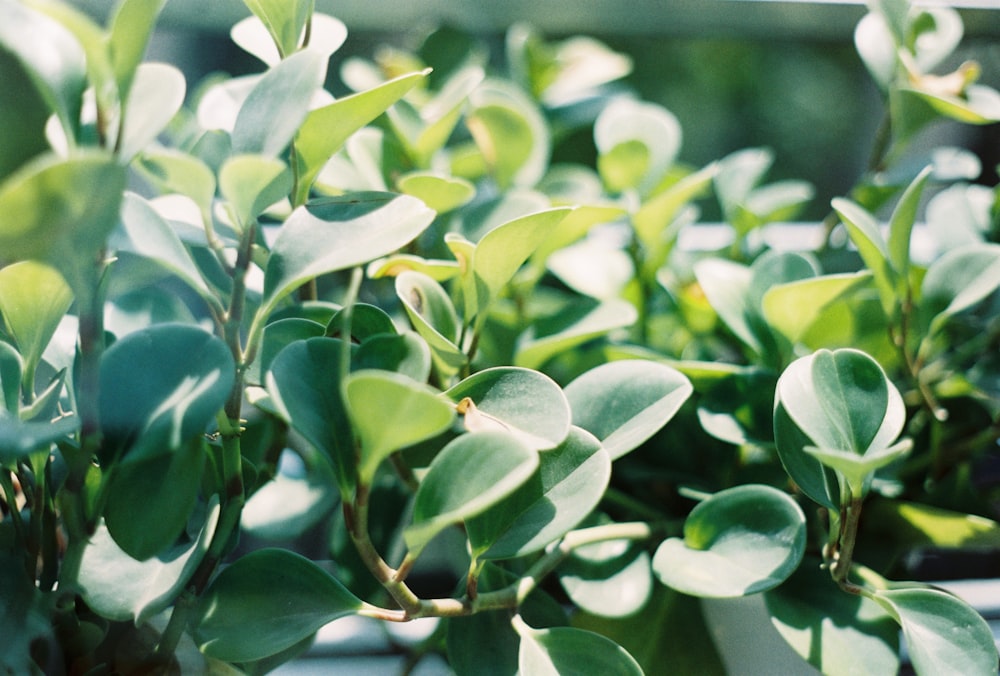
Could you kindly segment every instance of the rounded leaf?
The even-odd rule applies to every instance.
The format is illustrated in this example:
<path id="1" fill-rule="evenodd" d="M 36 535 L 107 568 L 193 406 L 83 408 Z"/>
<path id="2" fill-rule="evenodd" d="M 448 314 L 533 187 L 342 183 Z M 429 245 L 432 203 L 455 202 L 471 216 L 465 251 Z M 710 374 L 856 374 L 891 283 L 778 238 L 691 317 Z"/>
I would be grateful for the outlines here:
<path id="1" fill-rule="evenodd" d="M 647 169 L 636 181 L 619 187 L 638 187 L 641 192 L 647 192 L 659 182 L 664 174 L 674 162 L 680 149 L 682 136 L 681 126 L 674 115 L 659 105 L 642 102 L 627 98 L 620 98 L 607 105 L 598 117 L 594 126 L 594 138 L 598 151 L 602 155 L 610 153 L 624 144 L 641 146 Z"/>
<path id="2" fill-rule="evenodd" d="M 121 144 L 118 152 L 123 161 L 129 160 L 153 142 L 180 109 L 183 104 L 186 91 L 186 81 L 180 70 L 173 66 L 161 63 L 144 63 L 136 70 L 129 103 L 125 110 Z"/>
<path id="3" fill-rule="evenodd" d="M 555 627 L 544 629 L 532 629 L 517 615 L 512 622 L 521 638 L 519 657 L 519 673 L 543 676 L 559 676 L 567 674 L 599 674 L 611 676 L 641 676 L 643 671 L 633 657 L 622 647 L 600 634 L 570 627 Z"/>
<path id="4" fill-rule="evenodd" d="M 7 331 L 16 343 L 23 359 L 26 372 L 32 374 L 44 351 L 73 300 L 73 294 L 64 279 L 56 269 L 45 264 L 33 261 L 20 261 L 0 269 L 0 313 Z"/>
<path id="5" fill-rule="evenodd" d="M 308 559 L 287 550 L 277 549 L 263 549 L 244 556 L 223 570 L 204 593 L 195 615 L 192 633 L 200 649 L 208 656 L 231 662 L 251 662 L 271 656 L 304 640 L 331 621 L 356 613 L 364 604 L 334 578 Z"/>
<path id="6" fill-rule="evenodd" d="M 445 446 L 432 462 L 415 495 L 412 524 L 404 530 L 404 539 L 413 556 L 418 554 L 434 536 L 442 530 L 479 514 L 509 495 L 528 480 L 539 464 L 539 455 L 510 434 L 498 431 L 483 431 L 460 436 Z"/>
<path id="7" fill-rule="evenodd" d="M 467 399 L 464 423 L 469 432 L 491 429 L 502 430 L 516 437 L 527 446 L 536 450 L 551 449 L 562 443 L 569 433 L 571 422 L 570 407 L 565 394 L 551 378 L 537 371 L 515 367 L 495 367 L 476 373 L 448 390 L 445 394 L 457 404 Z"/>
<path id="8" fill-rule="evenodd" d="M 768 590 L 780 584 L 797 568 L 803 557 L 806 541 L 805 518 L 797 503 L 785 493 L 765 485 L 744 485 L 722 491 L 696 506 L 689 515 L 684 525 L 684 537 L 666 539 L 656 551 L 653 561 L 653 571 L 664 584 L 688 594 L 705 597 L 737 597 Z"/>
<path id="9" fill-rule="evenodd" d="M 600 543 L 575 550 L 569 559 L 560 567 L 559 578 L 561 585 L 571 600 L 583 611 L 603 617 L 620 618 L 632 615 L 641 610 L 650 599 L 653 589 L 653 578 L 649 553 L 636 548 L 632 542 L 619 540 Z"/>
<path id="10" fill-rule="evenodd" d="M 583 428 L 595 435 L 614 460 L 639 446 L 670 420 L 692 393 L 693 388 L 689 380 L 677 370 L 664 364 L 642 360 L 622 360 L 601 365 L 583 374 L 566 386 L 565 393 L 573 413 L 573 424 Z"/>

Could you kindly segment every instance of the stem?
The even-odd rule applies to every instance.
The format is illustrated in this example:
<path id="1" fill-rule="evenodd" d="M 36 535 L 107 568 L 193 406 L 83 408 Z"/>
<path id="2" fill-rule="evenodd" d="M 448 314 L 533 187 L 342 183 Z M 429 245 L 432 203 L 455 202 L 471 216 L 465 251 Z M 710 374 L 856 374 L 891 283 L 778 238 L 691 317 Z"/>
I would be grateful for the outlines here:
<path id="1" fill-rule="evenodd" d="M 843 589 L 851 593 L 858 593 L 853 584 L 848 580 L 852 564 L 853 555 L 862 508 L 863 499 L 859 497 L 852 497 L 846 507 L 842 508 L 840 523 L 840 532 L 834 555 L 834 559 L 830 568 L 832 579 Z"/>

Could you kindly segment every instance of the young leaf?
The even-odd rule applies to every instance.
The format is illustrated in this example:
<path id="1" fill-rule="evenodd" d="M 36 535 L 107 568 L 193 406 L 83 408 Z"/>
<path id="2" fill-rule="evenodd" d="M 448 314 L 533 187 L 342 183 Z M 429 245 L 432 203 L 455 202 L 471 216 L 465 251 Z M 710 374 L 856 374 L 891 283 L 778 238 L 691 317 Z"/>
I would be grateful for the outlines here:
<path id="1" fill-rule="evenodd" d="M 122 102 L 134 101 L 139 102 L 147 95 L 142 92 L 136 94 L 135 99 L 129 97 L 132 87 L 158 16 L 166 0 L 125 0 L 118 4 L 116 12 L 111 20 L 108 42 L 108 49 L 118 87 L 118 96 Z"/>
<path id="2" fill-rule="evenodd" d="M 206 655 L 229 662 L 248 662 L 266 658 L 294 645 L 307 638 L 324 625 L 337 619 L 357 613 L 365 605 L 338 581 L 311 561 L 290 551 L 281 549 L 264 549 L 246 555 L 222 571 L 202 596 L 192 626 L 192 633 L 199 647 Z"/>
<path id="3" fill-rule="evenodd" d="M 365 370 L 350 374 L 344 386 L 344 394 L 348 412 L 361 445 L 361 453 L 358 465 L 358 477 L 362 484 L 370 484 L 379 466 L 389 455 L 406 447 L 436 436 L 450 427 L 454 418 L 454 408 L 450 403 L 429 387 L 400 374 L 381 371 Z"/>
<path id="4" fill-rule="evenodd" d="M 258 16 L 250 16 L 234 24 L 230 30 L 230 36 L 235 43 L 270 67 L 280 62 L 283 56 L 264 22 Z M 343 22 L 326 14 L 312 13 L 309 29 L 309 48 L 319 50 L 330 56 L 342 46 L 347 37 L 347 29 Z"/>
<path id="5" fill-rule="evenodd" d="M 219 339 L 194 325 L 164 324 L 137 331 L 117 341 L 104 352 L 100 372 L 100 413 L 102 429 L 106 439 L 102 460 L 111 461 L 117 453 L 126 453 L 126 463 L 169 454 L 204 432 L 229 397 L 235 375 L 235 368 L 229 348 Z"/>
<path id="6" fill-rule="evenodd" d="M 397 178 L 397 186 L 401 193 L 412 195 L 420 199 L 431 208 L 440 214 L 453 210 L 469 202 L 474 198 L 476 191 L 475 186 L 470 182 L 463 179 L 441 175 L 430 172 L 412 172 Z"/>
<path id="7" fill-rule="evenodd" d="M 342 197 L 318 199 L 295 210 L 282 227 L 273 245 L 265 271 L 263 316 L 269 314 L 280 300 L 303 283 L 320 275 L 357 266 L 393 252 L 417 237 L 433 220 L 435 213 L 414 197 L 380 193 L 358 193 Z"/>
<path id="8" fill-rule="evenodd" d="M 568 436 L 571 423 L 571 413 L 565 394 L 551 378 L 537 371 L 515 367 L 495 367 L 475 373 L 444 393 L 458 405 L 465 400 L 465 426 L 470 432 L 485 429 L 504 430 L 534 450 L 544 450 L 556 447 Z"/>
<path id="9" fill-rule="evenodd" d="M 528 480 L 539 464 L 538 453 L 523 444 L 514 436 L 505 432 L 491 430 L 462 435 L 445 446 L 432 462 L 415 495 L 412 523 L 404 530 L 403 536 L 412 556 L 416 556 L 443 529 L 480 514 L 510 494 Z"/>
<path id="10" fill-rule="evenodd" d="M 872 273 L 866 270 L 855 273 L 846 273 L 826 275 L 799 280 L 773 286 L 763 296 L 761 305 L 764 316 L 771 327 L 780 332 L 793 343 L 800 342 L 820 319 L 830 305 L 868 284 L 872 278 Z"/>
<path id="11" fill-rule="evenodd" d="M 529 187 L 536 184 L 542 177 L 548 164 L 551 147 L 549 127 L 535 104 L 520 90 L 506 82 L 488 81 L 475 90 L 470 97 L 471 108 L 466 117 L 465 122 L 495 179 L 503 190 L 513 186 Z"/>
<path id="12" fill-rule="evenodd" d="M 456 374 L 466 364 L 466 357 L 456 344 L 459 336 L 459 324 L 456 312 L 450 298 L 441 286 L 429 276 L 417 271 L 403 271 L 397 278 L 395 284 L 396 293 L 402 302 L 407 315 L 416 331 L 430 347 L 435 368 L 438 373 L 446 379 Z"/>
<path id="13" fill-rule="evenodd" d="M 909 278 L 911 237 L 913 228 L 924 187 L 932 172 L 932 167 L 926 167 L 909 185 L 897 204 L 892 214 L 890 221 L 887 248 L 889 261 L 903 284 L 902 288 L 897 289 L 898 294 L 905 296 L 906 291 L 906 282 Z"/>
<path id="14" fill-rule="evenodd" d="M 272 37 L 281 57 L 288 57 L 296 51 L 303 33 L 313 13 L 315 0 L 244 0 L 245 4 L 264 25 Z"/>
<path id="15" fill-rule="evenodd" d="M 307 49 L 292 55 L 267 71 L 256 83 L 239 110 L 232 132 L 233 151 L 237 154 L 258 154 L 274 156 L 283 151 L 290 143 L 308 114 L 310 103 L 323 84 L 326 72 L 326 57 L 320 52 Z"/>
<path id="16" fill-rule="evenodd" d="M 0 414 L 0 464 L 12 463 L 69 436 L 80 428 L 79 417 L 69 416 L 52 423 L 48 422 L 23 422 L 10 414 Z"/>
<path id="17" fill-rule="evenodd" d="M 183 74 L 174 66 L 158 63 L 148 63 L 138 66 L 132 86 L 133 100 L 126 109 L 118 154 L 123 162 L 128 162 L 138 153 L 149 145 L 163 130 L 180 109 L 184 101 L 186 84 Z"/>
<path id="18" fill-rule="evenodd" d="M 629 148 L 643 148 L 640 154 L 646 158 L 644 164 L 647 168 L 641 176 L 633 177 L 623 184 L 616 182 L 612 186 L 620 188 L 637 188 L 642 195 L 648 193 L 662 178 L 664 174 L 673 164 L 681 146 L 682 133 L 680 125 L 675 116 L 663 107 L 626 98 L 618 98 L 606 106 L 600 114 L 594 124 L 594 139 L 599 155 L 605 155 L 627 143 Z M 635 153 L 630 151 L 629 156 L 634 157 Z"/>
<path id="19" fill-rule="evenodd" d="M 960 673 L 965 674 L 997 674 L 998 654 L 991 628 L 979 614 L 964 602 L 943 591 L 927 588 L 902 588 L 876 591 L 873 599 L 884 607 L 901 625 L 911 660 L 918 674 Z"/>
<path id="20" fill-rule="evenodd" d="M 589 631 L 568 627 L 557 627 L 542 629 L 532 629 L 517 615 L 512 621 L 521 639 L 519 658 L 519 673 L 543 676 L 557 676 L 564 674 L 600 673 L 610 676 L 641 676 L 643 672 L 633 657 L 620 646 L 604 636 Z"/>
<path id="21" fill-rule="evenodd" d="M 695 263 L 694 270 L 697 281 L 712 307 L 729 329 L 744 343 L 760 354 L 762 348 L 760 342 L 749 321 L 751 312 L 747 297 L 752 278 L 752 270 L 747 266 L 721 258 L 705 258 Z"/>
<path id="22" fill-rule="evenodd" d="M 606 489 L 611 475 L 611 460 L 594 436 L 579 428 L 572 428 L 568 437 L 560 446 L 542 453 L 537 473 L 510 495 L 481 514 L 466 521 L 466 529 L 474 556 L 479 559 L 497 560 L 518 557 L 538 551 L 580 524 L 598 504 Z"/>
<path id="23" fill-rule="evenodd" d="M 684 593 L 705 597 L 736 597 L 772 589 L 783 582 L 798 566 L 802 559 L 806 545 L 805 517 L 797 503 L 785 493 L 764 485 L 743 485 L 719 492 L 695 507 L 685 521 L 683 538 L 670 538 L 661 543 L 653 558 L 653 570 L 661 582 Z"/>
<path id="24" fill-rule="evenodd" d="M 294 196 L 295 204 L 302 204 L 308 195 L 308 191 L 323 166 L 353 133 L 370 123 L 426 78 L 428 71 L 400 76 L 369 90 L 348 96 L 310 112 L 302 123 L 296 138 L 297 159 L 300 173 L 298 193 Z"/>
<path id="25" fill-rule="evenodd" d="M 0 268 L 0 316 L 9 335 L 14 339 L 23 360 L 24 388 L 33 392 L 35 371 L 44 351 L 73 300 L 73 293 L 57 270 L 45 264 L 34 261 L 22 261 Z M 17 412 L 16 406 L 11 412 Z"/>
<path id="26" fill-rule="evenodd" d="M 292 176 L 284 162 L 277 159 L 259 155 L 236 155 L 227 160 L 219 170 L 219 188 L 222 195 L 231 205 L 236 219 L 236 227 L 245 228 L 270 206 L 287 196 L 292 187 Z"/>
<path id="27" fill-rule="evenodd" d="M 682 374 L 669 366 L 643 360 L 622 360 L 601 365 L 583 374 L 569 384 L 564 390 L 573 414 L 573 424 L 588 430 L 598 438 L 613 460 L 619 458 L 643 443 L 672 418 L 693 391 L 690 381 Z"/>
<path id="28" fill-rule="evenodd" d="M 353 440 L 350 423 L 340 385 L 346 374 L 340 373 L 340 362 L 343 346 L 340 340 L 321 337 L 294 342 L 279 352 L 271 363 L 271 368 L 265 377 L 267 389 L 280 416 L 285 420 L 311 444 L 330 459 L 342 494 L 349 494 L 356 482 Z"/>
<path id="29" fill-rule="evenodd" d="M 212 169 L 197 156 L 170 149 L 151 148 L 143 151 L 132 165 L 142 176 L 148 182 L 164 194 L 177 193 L 190 197 L 198 206 L 202 214 L 210 214 L 216 191 L 216 177 Z"/>
<path id="30" fill-rule="evenodd" d="M 638 319 L 638 313 L 634 305 L 622 299 L 611 299 L 600 303 L 593 307 L 585 306 L 574 309 L 582 312 L 582 316 L 569 315 L 572 323 L 555 332 L 541 336 L 536 335 L 533 327 L 526 332 L 517 346 L 514 362 L 517 366 L 527 368 L 540 368 L 553 357 L 613 331 L 630 326 Z"/>
<path id="31" fill-rule="evenodd" d="M 898 272 L 893 268 L 889 258 L 889 248 L 873 216 L 857 204 L 847 200 L 839 198 L 833 200 L 833 206 L 847 228 L 850 238 L 857 248 L 866 266 L 872 273 L 884 310 L 889 317 L 894 316 L 898 299 L 897 292 L 899 279 Z"/>
<path id="32" fill-rule="evenodd" d="M 957 247 L 945 253 L 932 264 L 925 275 L 922 286 L 923 302 L 935 316 L 932 332 L 949 318 L 973 307 L 1000 288 L 1000 245 L 985 243 Z"/>

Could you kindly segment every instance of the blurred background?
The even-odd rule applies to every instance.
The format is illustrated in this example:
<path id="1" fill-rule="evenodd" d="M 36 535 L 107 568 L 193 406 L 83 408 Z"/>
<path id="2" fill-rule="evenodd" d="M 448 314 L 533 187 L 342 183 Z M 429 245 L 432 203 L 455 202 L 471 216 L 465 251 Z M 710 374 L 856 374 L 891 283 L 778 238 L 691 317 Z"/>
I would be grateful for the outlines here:
<path id="1" fill-rule="evenodd" d="M 864 170 L 882 113 L 882 98 L 854 50 L 853 29 L 867 8 L 857 0 L 614 0 L 398 0 L 316 0 L 317 10 L 334 15 L 348 25 L 348 40 L 331 62 L 329 88 L 337 96 L 345 91 L 338 78 L 339 66 L 350 56 L 372 57 L 381 47 L 416 48 L 432 30 L 445 26 L 474 36 L 487 46 L 495 63 L 502 67 L 504 33 L 514 22 L 526 22 L 550 40 L 584 33 L 633 58 L 633 70 L 624 83 L 646 100 L 662 104 L 677 116 L 685 133 L 680 159 L 698 167 L 742 148 L 764 146 L 774 150 L 776 160 L 769 176 L 772 180 L 795 178 L 812 182 L 817 195 L 801 218 L 818 221 L 827 214 L 831 197 L 845 195 Z M 241 0 L 168 0 L 147 59 L 169 61 L 186 72 L 190 92 L 201 78 L 215 70 L 237 75 L 261 70 L 261 64 L 234 45 L 228 37 L 229 25 L 250 14 Z M 946 3 L 960 10 L 966 33 L 960 49 L 938 69 L 947 73 L 969 58 L 982 64 L 982 83 L 1000 89 L 1000 0 L 962 0 Z M 1000 158 L 1000 124 L 977 127 L 944 122 L 925 131 L 913 152 L 940 145 L 958 145 L 976 152 L 984 169 L 977 182 L 995 186 Z M 586 129 L 566 139 L 556 148 L 554 160 L 593 161 L 593 141 Z M 78 6 L 103 21 L 113 0 L 75 0 Z"/>

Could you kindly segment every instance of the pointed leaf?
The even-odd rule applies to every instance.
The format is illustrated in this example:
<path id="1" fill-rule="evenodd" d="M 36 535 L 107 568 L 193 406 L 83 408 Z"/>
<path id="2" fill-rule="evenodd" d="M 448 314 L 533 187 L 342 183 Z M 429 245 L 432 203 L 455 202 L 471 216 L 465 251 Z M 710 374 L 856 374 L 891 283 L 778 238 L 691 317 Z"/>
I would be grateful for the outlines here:
<path id="1" fill-rule="evenodd" d="M 300 40 L 314 9 L 314 0 L 244 0 L 244 3 L 265 26 L 272 37 L 282 57 L 287 57 L 295 52 L 299 45 Z"/>
<path id="2" fill-rule="evenodd" d="M 896 618 L 902 628 L 911 660 L 916 671 L 921 674 L 953 673 L 974 674 L 997 674 L 998 655 L 991 628 L 977 612 L 958 598 L 940 590 L 925 588 L 911 588 L 875 591 L 874 599 Z"/>
<path id="3" fill-rule="evenodd" d="M 611 299 L 600 303 L 593 307 L 583 307 L 584 314 L 580 317 L 570 316 L 574 320 L 572 324 L 553 333 L 538 337 L 530 329 L 525 335 L 523 341 L 519 344 L 515 357 L 515 365 L 527 368 L 540 368 L 550 359 L 559 354 L 616 330 L 630 326 L 638 319 L 637 309 L 630 303 L 620 299 Z"/>
<path id="4" fill-rule="evenodd" d="M 932 172 L 932 167 L 926 167 L 909 185 L 897 204 L 894 210 L 890 221 L 887 248 L 889 260 L 901 280 L 908 280 L 910 265 L 910 254 L 912 230 L 917 218 L 917 213 L 924 187 Z M 905 288 L 898 290 L 905 294 Z"/>
<path id="5" fill-rule="evenodd" d="M 509 496 L 479 515 L 467 520 L 466 529 L 474 556 L 479 559 L 497 560 L 522 556 L 539 551 L 577 526 L 593 511 L 603 496 L 611 476 L 611 460 L 593 435 L 579 428 L 572 428 L 568 437 L 560 446 L 542 453 L 537 473 Z"/>
<path id="6" fill-rule="evenodd" d="M 25 457 L 37 450 L 46 448 L 54 442 L 64 439 L 78 430 L 80 425 L 79 419 L 74 416 L 64 417 L 55 422 L 23 422 L 10 414 L 0 414 L 0 463 L 7 464 Z"/>
<path id="7" fill-rule="evenodd" d="M 352 134 L 374 120 L 408 92 L 427 77 L 429 70 L 397 77 L 372 89 L 342 98 L 333 103 L 310 112 L 298 131 L 296 146 L 300 168 L 300 194 L 295 195 L 296 203 L 303 202 L 310 187 L 323 166 Z"/>
<path id="8" fill-rule="evenodd" d="M 413 327 L 430 347 L 435 368 L 443 377 L 449 378 L 457 373 L 466 363 L 465 355 L 454 342 L 458 340 L 459 326 L 457 315 L 451 300 L 441 286 L 431 278 L 421 272 L 413 271 L 405 271 L 397 277 L 395 285 L 397 295 L 400 299 Z"/>
<path id="9" fill-rule="evenodd" d="M 697 281 L 712 307 L 726 325 L 739 339 L 759 353 L 762 349 L 759 341 L 748 320 L 750 310 L 747 299 L 752 277 L 752 270 L 747 266 L 720 258 L 707 258 L 699 261 L 693 266 Z"/>
<path id="10" fill-rule="evenodd" d="M 348 412 L 361 444 L 361 453 L 358 465 L 359 482 L 370 485 L 380 464 L 393 453 L 442 433 L 451 426 L 454 418 L 454 407 L 431 388 L 400 374 L 381 371 L 365 370 L 354 373 L 346 380 L 344 392 Z"/>
<path id="11" fill-rule="evenodd" d="M 433 460 L 415 495 L 412 523 L 404 531 L 403 536 L 412 556 L 416 556 L 435 536 L 444 529 L 478 515 L 510 494 L 528 480 L 539 464 L 538 453 L 523 445 L 514 435 L 499 431 L 483 431 L 462 435 L 446 445 Z"/>
<path id="12" fill-rule="evenodd" d="M 589 631 L 568 627 L 556 627 L 544 629 L 534 629 L 529 626 L 517 615 L 512 622 L 521 638 L 521 645 L 519 655 L 519 673 L 543 676 L 557 676 L 564 674 L 598 673 L 616 676 L 641 676 L 643 672 L 632 656 L 620 646 L 604 636 Z"/>
<path id="13" fill-rule="evenodd" d="M 857 248 L 866 266 L 873 274 L 876 286 L 885 312 L 890 317 L 894 315 L 897 299 L 896 293 L 898 276 L 890 264 L 888 246 L 873 216 L 857 204 L 844 199 L 836 198 L 832 205 L 847 228 L 850 238 Z"/>
<path id="14" fill-rule="evenodd" d="M 111 20 L 108 49 L 118 86 L 118 95 L 122 101 L 131 101 L 130 93 L 149 40 L 155 26 L 156 20 L 166 0 L 126 0 L 118 4 L 116 13 Z M 142 98 L 146 93 L 137 93 L 135 99 Z"/>
<path id="15" fill-rule="evenodd" d="M 925 305 L 938 316 L 934 320 L 937 326 L 950 317 L 970 309 L 1000 288 L 1000 245 L 985 243 L 957 247 L 947 252 L 931 264 L 923 280 L 922 289 Z"/>
<path id="16" fill-rule="evenodd" d="M 839 475 L 843 476 L 853 495 L 859 497 L 864 496 L 867 491 L 866 481 L 878 470 L 898 460 L 909 453 L 912 448 L 912 440 L 906 439 L 887 448 L 870 452 L 860 456 L 853 452 L 833 449 L 823 449 L 810 446 L 805 446 L 804 451 L 826 466 L 835 470 Z"/>
<path id="17" fill-rule="evenodd" d="M 321 627 L 337 619 L 357 613 L 365 605 L 340 583 L 314 563 L 297 554 L 282 549 L 264 549 L 246 555 L 222 571 L 205 592 L 197 609 L 192 632 L 198 646 L 205 654 L 217 659 L 234 662 L 247 662 L 266 658 L 294 645 L 309 637 Z"/>
<path id="18" fill-rule="evenodd" d="M 742 596 L 770 589 L 780 584 L 797 568 L 803 557 L 806 542 L 805 517 L 796 502 L 785 493 L 764 485 L 744 485 L 722 491 L 696 506 L 685 520 L 684 538 L 669 538 L 659 545 L 653 560 L 653 570 L 662 583 L 685 593 L 705 597 L 729 597 Z"/>
<path id="19" fill-rule="evenodd" d="M 310 103 L 323 84 L 326 72 L 326 57 L 320 52 L 308 49 L 294 54 L 267 71 L 255 85 L 241 106 L 232 131 L 233 152 L 237 154 L 258 154 L 274 156 L 283 151 L 290 143 L 308 114 Z"/>
<path id="20" fill-rule="evenodd" d="M 227 400 L 235 378 L 235 367 L 228 347 L 219 339 L 196 326 L 166 323 L 135 332 L 119 340 L 105 351 L 101 364 L 100 411 L 102 430 L 106 439 L 103 461 L 111 461 L 114 453 L 125 452 L 127 461 L 132 462 L 167 454 L 182 447 L 191 439 L 203 433 Z"/>
<path id="21" fill-rule="evenodd" d="M 517 437 L 521 442 L 536 450 L 551 449 L 562 443 L 569 433 L 571 421 L 571 412 L 565 394 L 551 378 L 537 371 L 515 367 L 495 367 L 475 373 L 444 393 L 456 404 L 463 402 L 466 429 L 470 431 L 485 429 L 499 429 Z"/>
<path id="22" fill-rule="evenodd" d="M 272 309 L 280 299 L 305 282 L 320 275 L 364 264 L 399 249 L 417 237 L 433 220 L 435 214 L 416 198 L 385 193 L 359 193 L 341 197 L 316 200 L 295 210 L 282 227 L 273 245 L 265 272 L 264 293 L 266 309 Z"/>
<path id="23" fill-rule="evenodd" d="M 605 364 L 590 370 L 571 382 L 564 390 L 573 412 L 573 423 L 593 433 L 607 450 L 612 460 L 619 458 L 643 443 L 672 418 L 693 391 L 690 381 L 678 371 L 666 365 L 642 360 L 623 360 Z"/>

